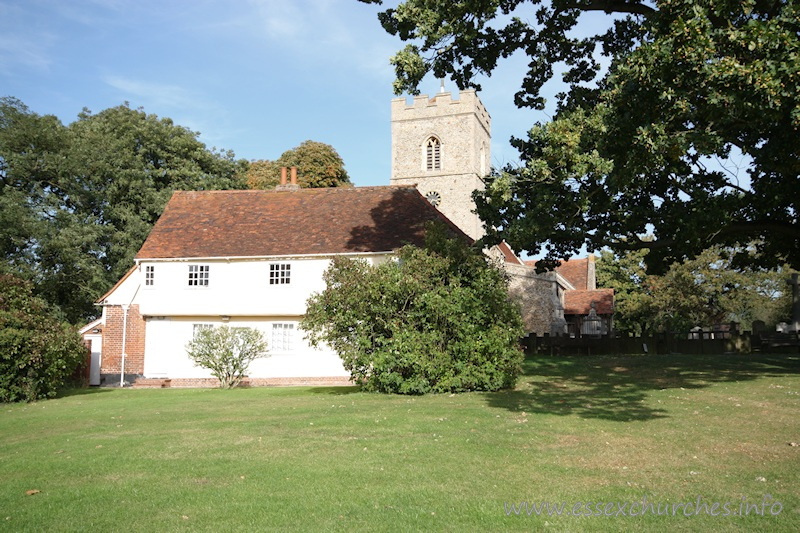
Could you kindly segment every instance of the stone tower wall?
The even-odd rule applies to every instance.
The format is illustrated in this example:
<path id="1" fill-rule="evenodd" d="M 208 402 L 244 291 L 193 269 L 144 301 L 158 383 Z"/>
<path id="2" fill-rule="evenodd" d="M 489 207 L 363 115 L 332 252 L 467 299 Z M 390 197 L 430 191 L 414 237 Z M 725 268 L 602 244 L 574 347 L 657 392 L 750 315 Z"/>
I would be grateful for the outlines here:
<path id="1" fill-rule="evenodd" d="M 473 211 L 472 191 L 483 188 L 482 177 L 488 173 L 490 168 L 491 122 L 490 117 L 474 90 L 460 91 L 458 99 L 453 99 L 451 93 L 440 93 L 430 99 L 427 95 L 415 97 L 411 105 L 403 98 L 393 99 L 392 104 L 392 185 L 415 185 L 423 195 L 433 192 L 440 194 L 441 202 L 437 208 L 474 239 L 484 234 L 480 221 Z M 441 141 L 441 169 L 426 170 L 425 143 L 433 135 Z"/>

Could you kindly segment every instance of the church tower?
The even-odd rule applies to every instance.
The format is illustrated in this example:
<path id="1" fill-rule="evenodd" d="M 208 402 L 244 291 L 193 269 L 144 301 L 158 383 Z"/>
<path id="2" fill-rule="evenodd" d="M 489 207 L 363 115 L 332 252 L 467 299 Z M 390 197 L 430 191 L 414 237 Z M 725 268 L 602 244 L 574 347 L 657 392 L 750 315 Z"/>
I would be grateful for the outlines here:
<path id="1" fill-rule="evenodd" d="M 476 207 L 471 197 L 473 190 L 485 188 L 482 179 L 489 172 L 490 152 L 490 117 L 474 90 L 460 91 L 457 99 L 452 98 L 450 92 L 442 92 L 431 98 L 425 95 L 415 97 L 411 106 L 404 97 L 393 99 L 391 105 L 392 161 L 391 185 L 414 185 L 439 210 L 474 240 L 484 235 L 481 220 L 472 211 Z"/>

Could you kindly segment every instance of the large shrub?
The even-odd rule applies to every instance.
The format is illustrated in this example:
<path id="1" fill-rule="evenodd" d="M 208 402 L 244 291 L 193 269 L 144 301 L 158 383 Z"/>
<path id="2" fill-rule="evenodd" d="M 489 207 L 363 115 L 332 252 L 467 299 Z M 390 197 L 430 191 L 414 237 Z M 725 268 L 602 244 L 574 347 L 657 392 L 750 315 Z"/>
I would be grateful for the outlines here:
<path id="1" fill-rule="evenodd" d="M 522 356 L 518 343 L 523 331 L 519 310 L 508 298 L 507 283 L 503 272 L 489 263 L 485 257 L 462 242 L 444 238 L 441 232 L 431 228 L 425 250 L 408 245 L 398 251 L 396 259 L 374 267 L 361 260 L 336 258 L 325 273 L 326 289 L 309 298 L 307 313 L 302 323 L 313 346 L 326 343 L 336 351 L 354 380 L 361 383 L 366 390 L 408 394 L 478 390 L 496 390 L 513 386 L 519 373 Z"/>
<path id="2" fill-rule="evenodd" d="M 220 326 L 200 329 L 193 340 L 188 343 L 186 349 L 189 356 L 197 365 L 208 369 L 220 381 L 220 388 L 232 388 L 237 386 L 243 379 L 251 362 L 258 358 L 267 357 L 267 344 L 261 332 L 253 328 Z"/>
<path id="3" fill-rule="evenodd" d="M 86 360 L 87 351 L 75 329 L 58 319 L 43 300 L 34 296 L 29 283 L 13 276 L 0 273 L 0 402 L 31 401 L 54 396 L 60 388 Z"/>

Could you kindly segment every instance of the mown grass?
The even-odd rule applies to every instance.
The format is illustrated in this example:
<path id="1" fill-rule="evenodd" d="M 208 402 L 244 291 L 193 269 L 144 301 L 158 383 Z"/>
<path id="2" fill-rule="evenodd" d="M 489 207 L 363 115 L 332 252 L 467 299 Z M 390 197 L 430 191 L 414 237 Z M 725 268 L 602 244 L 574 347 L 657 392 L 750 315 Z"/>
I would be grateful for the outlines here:
<path id="1" fill-rule="evenodd" d="M 556 531 L 800 531 L 800 445 L 800 402 L 800 358 L 796 355 L 756 356 L 540 357 L 526 360 L 526 376 L 514 391 L 409 397 L 366 394 L 352 388 L 262 388 L 231 390 L 79 390 L 52 401 L 0 406 L 0 531 L 130 530 L 135 531 L 528 531 L 546 529 Z M 677 516 L 554 516 L 507 513 L 506 504 L 523 502 L 612 503 L 648 501 L 663 505 L 728 502 L 730 511 L 738 513 L 743 502 L 760 505 L 766 494 L 772 495 L 764 517 L 751 510 L 749 516 L 683 515 L 684 508 L 676 508 Z M 598 512 L 595 504 L 581 513 Z"/>

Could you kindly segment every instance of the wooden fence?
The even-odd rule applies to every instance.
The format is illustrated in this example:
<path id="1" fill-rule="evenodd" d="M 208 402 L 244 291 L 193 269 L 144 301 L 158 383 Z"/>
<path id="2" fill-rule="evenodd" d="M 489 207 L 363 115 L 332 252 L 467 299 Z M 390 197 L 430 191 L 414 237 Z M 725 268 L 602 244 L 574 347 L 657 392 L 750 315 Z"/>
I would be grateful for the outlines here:
<path id="1" fill-rule="evenodd" d="M 664 333 L 651 336 L 634 337 L 630 336 L 574 336 L 529 336 L 522 341 L 527 354 L 574 355 L 631 354 L 664 354 L 675 353 L 698 354 L 753 353 L 773 353 L 777 352 L 800 353 L 800 338 L 797 333 L 760 333 L 754 334 L 746 331 L 717 333 L 708 335 L 692 333 Z"/>

